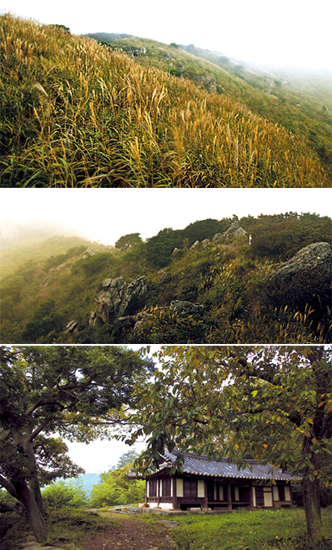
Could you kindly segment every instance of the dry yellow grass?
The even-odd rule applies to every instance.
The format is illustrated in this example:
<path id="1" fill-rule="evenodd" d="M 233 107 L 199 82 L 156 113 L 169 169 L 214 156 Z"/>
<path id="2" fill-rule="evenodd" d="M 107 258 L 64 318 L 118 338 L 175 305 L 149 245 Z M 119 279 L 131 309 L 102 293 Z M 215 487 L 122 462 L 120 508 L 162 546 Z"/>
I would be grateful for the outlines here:
<path id="1" fill-rule="evenodd" d="M 315 153 L 304 143 L 279 126 L 257 116 L 227 96 L 210 95 L 198 89 L 192 82 L 174 77 L 158 69 L 140 66 L 123 54 L 113 51 L 89 38 L 74 36 L 60 29 L 5 15 L 0 18 L 0 53 L 2 64 L 1 85 L 1 148 L 0 177 L 2 186 L 76 187 L 326 187 L 331 185 Z"/>

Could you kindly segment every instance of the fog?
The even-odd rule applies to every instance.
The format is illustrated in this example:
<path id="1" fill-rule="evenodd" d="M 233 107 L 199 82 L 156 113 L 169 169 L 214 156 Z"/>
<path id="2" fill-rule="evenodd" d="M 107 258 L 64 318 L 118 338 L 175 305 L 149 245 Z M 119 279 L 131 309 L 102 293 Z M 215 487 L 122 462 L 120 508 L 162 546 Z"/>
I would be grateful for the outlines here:
<path id="1" fill-rule="evenodd" d="M 9 12 L 27 18 L 31 18 L 46 24 L 64 24 L 75 34 L 84 34 L 98 32 L 125 33 L 166 43 L 193 44 L 198 47 L 214 50 L 239 61 L 258 63 L 276 67 L 290 67 L 332 70 L 332 59 L 330 53 L 330 31 L 332 15 L 332 3 L 327 0 L 316 0 L 314 4 L 297 0 L 280 0 L 276 2 L 266 2 L 266 0 L 239 0 L 235 2 L 208 0 L 203 3 L 193 3 L 188 0 L 177 1 L 171 0 L 163 4 L 148 0 L 105 3 L 100 0 L 95 0 L 94 4 L 70 2 L 59 0 L 55 3 L 38 0 L 4 0 L 0 12 Z"/>
<path id="2" fill-rule="evenodd" d="M 121 236 L 132 233 L 140 233 L 142 240 L 152 237 L 164 228 L 181 229 L 196 221 L 210 218 L 220 220 L 224 218 L 265 215 L 292 212 L 302 213 L 307 212 L 330 216 L 331 212 L 330 207 L 332 195 L 332 189 L 1 189 L 2 206 L 0 217 L 0 235 L 4 238 L 12 235 L 16 224 L 26 224 L 32 222 L 43 232 L 46 239 L 52 234 L 79 236 L 108 245 L 114 245 Z"/>

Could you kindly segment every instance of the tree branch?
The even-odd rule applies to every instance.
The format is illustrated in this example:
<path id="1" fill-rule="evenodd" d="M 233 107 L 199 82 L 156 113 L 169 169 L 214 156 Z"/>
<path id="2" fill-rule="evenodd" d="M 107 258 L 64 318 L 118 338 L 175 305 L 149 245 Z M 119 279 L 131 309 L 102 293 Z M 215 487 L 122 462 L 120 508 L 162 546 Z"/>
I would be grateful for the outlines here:
<path id="1" fill-rule="evenodd" d="M 11 432 L 11 430 L 7 430 L 1 434 L 0 437 L 0 441 L 5 441 L 3 440 L 7 439 Z"/>
<path id="2" fill-rule="evenodd" d="M 20 500 L 18 494 L 15 489 L 14 485 L 10 482 L 5 479 L 1 474 L 0 477 L 0 485 L 7 490 L 8 493 L 12 496 L 18 500 Z"/>

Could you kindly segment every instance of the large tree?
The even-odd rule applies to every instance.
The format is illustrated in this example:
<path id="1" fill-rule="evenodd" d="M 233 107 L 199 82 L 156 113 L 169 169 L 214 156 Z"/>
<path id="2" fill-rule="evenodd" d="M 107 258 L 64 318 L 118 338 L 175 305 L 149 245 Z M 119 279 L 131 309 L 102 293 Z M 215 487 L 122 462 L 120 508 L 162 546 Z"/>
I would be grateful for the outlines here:
<path id="1" fill-rule="evenodd" d="M 36 538 L 40 543 L 48 538 L 40 486 L 58 477 L 77 475 L 81 470 L 71 463 L 61 437 L 89 442 L 100 436 L 109 437 L 113 426 L 121 420 L 121 409 L 125 406 L 134 407 L 138 397 L 132 396 L 134 384 L 141 385 L 154 370 L 151 358 L 145 358 L 138 352 L 118 347 L 24 347 L 0 347 L 0 486 L 23 505 Z"/>
<path id="2" fill-rule="evenodd" d="M 320 483 L 331 484 L 332 390 L 332 348 L 316 347 L 233 347 L 211 346 L 207 347 L 164 347 L 157 355 L 162 366 L 142 393 L 135 420 L 136 426 L 128 442 L 132 443 L 143 435 L 147 436 L 147 448 L 138 461 L 143 469 L 158 467 L 159 458 L 167 448 L 171 452 L 174 448 L 205 454 L 218 460 L 226 455 L 240 466 L 244 466 L 247 458 L 254 458 L 260 461 L 285 466 L 293 473 L 303 477 L 302 486 L 308 536 L 315 541 L 322 540 L 319 495 Z"/>

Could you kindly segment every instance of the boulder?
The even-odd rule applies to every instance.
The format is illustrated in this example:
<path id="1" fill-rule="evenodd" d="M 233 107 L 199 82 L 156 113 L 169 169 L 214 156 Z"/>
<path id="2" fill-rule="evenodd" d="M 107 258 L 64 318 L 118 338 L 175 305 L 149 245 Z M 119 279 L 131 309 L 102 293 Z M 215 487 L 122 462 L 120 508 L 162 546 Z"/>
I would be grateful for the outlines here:
<path id="1" fill-rule="evenodd" d="M 133 55 L 136 57 L 140 57 L 145 55 L 146 53 L 146 49 L 145 47 L 141 47 L 141 48 L 136 49 L 133 51 Z"/>
<path id="2" fill-rule="evenodd" d="M 147 289 L 146 277 L 143 276 L 129 283 L 124 281 L 122 277 L 114 279 L 109 278 L 102 281 L 97 289 L 95 297 L 95 311 L 90 314 L 89 324 L 93 326 L 96 325 L 101 325 L 105 323 L 112 323 L 118 318 L 134 314 L 142 308 Z"/>
<path id="3" fill-rule="evenodd" d="M 314 243 L 302 249 L 288 261 L 280 265 L 269 277 L 266 282 L 266 292 L 270 302 L 277 307 L 288 305 L 301 311 L 303 311 L 307 303 L 315 309 L 321 309 L 327 306 L 331 307 L 331 277 L 332 255 L 331 245 L 329 243 L 321 242 L 319 243 Z"/>
<path id="4" fill-rule="evenodd" d="M 78 321 L 77 320 L 73 320 L 68 323 L 67 323 L 66 327 L 65 332 L 71 334 L 71 333 L 75 333 L 79 331 L 80 326 Z"/>
<path id="5" fill-rule="evenodd" d="M 198 240 L 196 240 L 192 245 L 190 248 L 191 249 L 195 249 L 200 244 Z"/>
<path id="6" fill-rule="evenodd" d="M 200 83 L 202 83 L 208 92 L 209 93 L 213 94 L 217 93 L 217 87 L 215 78 L 207 76 L 202 76 L 198 79 Z"/>

